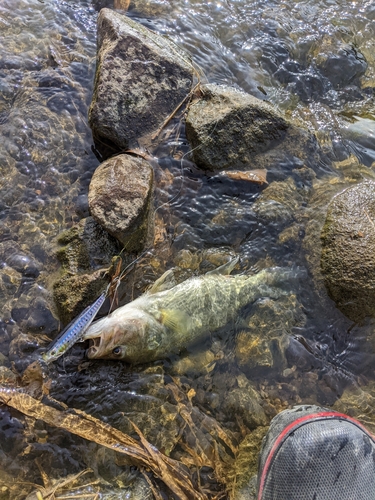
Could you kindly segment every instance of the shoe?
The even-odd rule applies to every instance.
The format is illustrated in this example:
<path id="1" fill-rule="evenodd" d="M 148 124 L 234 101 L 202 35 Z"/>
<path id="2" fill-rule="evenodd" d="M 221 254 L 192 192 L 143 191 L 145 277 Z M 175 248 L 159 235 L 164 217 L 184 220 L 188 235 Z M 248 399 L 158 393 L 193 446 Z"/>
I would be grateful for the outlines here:
<path id="1" fill-rule="evenodd" d="M 268 433 L 264 439 L 259 459 L 259 466 L 257 490 L 257 500 L 375 500 L 375 439 L 358 421 L 348 416 L 316 406 L 298 406 L 280 413 L 272 420 Z"/>

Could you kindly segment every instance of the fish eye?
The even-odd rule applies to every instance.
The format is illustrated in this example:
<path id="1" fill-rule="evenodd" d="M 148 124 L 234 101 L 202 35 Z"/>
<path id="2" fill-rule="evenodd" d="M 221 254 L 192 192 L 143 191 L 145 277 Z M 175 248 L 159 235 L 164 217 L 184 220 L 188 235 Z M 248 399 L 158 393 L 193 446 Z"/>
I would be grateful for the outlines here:
<path id="1" fill-rule="evenodd" d="M 116 356 L 120 355 L 121 353 L 121 348 L 122 347 L 119 346 L 115 347 L 112 351 L 112 353 Z"/>

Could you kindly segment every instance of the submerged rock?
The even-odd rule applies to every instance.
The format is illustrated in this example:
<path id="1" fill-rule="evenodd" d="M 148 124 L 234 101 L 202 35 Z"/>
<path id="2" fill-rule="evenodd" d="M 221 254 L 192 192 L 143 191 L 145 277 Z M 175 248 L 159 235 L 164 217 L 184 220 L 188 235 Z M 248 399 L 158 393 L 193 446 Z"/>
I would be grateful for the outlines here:
<path id="1" fill-rule="evenodd" d="M 119 246 L 115 239 L 106 232 L 101 225 L 96 222 L 93 217 L 87 217 L 71 228 L 61 233 L 58 238 L 58 242 L 61 246 L 57 252 L 57 256 L 63 267 L 71 273 L 76 273 L 109 265 L 113 256 L 119 251 Z"/>
<path id="2" fill-rule="evenodd" d="M 175 108 L 187 95 L 191 87 L 193 76 L 193 68 L 186 55 L 168 39 L 157 34 L 131 19 L 108 9 L 101 9 L 98 20 L 98 43 L 97 68 L 93 98 L 89 113 L 89 122 L 100 150 L 100 144 L 106 144 L 116 150 L 125 149 L 136 146 L 138 142 L 143 143 L 147 136 L 156 131 Z"/>
<path id="3" fill-rule="evenodd" d="M 264 190 L 254 203 L 253 208 L 257 216 L 266 223 L 270 223 L 285 224 L 292 221 L 296 213 L 306 201 L 309 195 L 301 189 L 298 189 L 292 177 L 288 177 L 285 181 L 274 181 Z"/>
<path id="4" fill-rule="evenodd" d="M 103 292 L 108 283 L 101 269 L 90 274 L 81 274 L 71 275 L 67 273 L 55 282 L 53 286 L 53 293 L 54 299 L 59 316 L 63 324 L 67 324 L 74 319 L 77 315 L 81 313 L 84 308 L 92 304 L 97 297 Z"/>
<path id="5" fill-rule="evenodd" d="M 285 351 L 287 344 L 287 336 L 296 325 L 302 326 L 307 322 L 301 306 L 293 293 L 286 297 L 281 297 L 277 300 L 266 298 L 259 300 L 252 308 L 251 315 L 247 322 L 247 328 L 239 332 L 236 337 L 235 353 L 238 365 L 246 373 L 251 372 L 255 369 L 277 369 L 280 373 L 286 366 Z"/>
<path id="6" fill-rule="evenodd" d="M 326 220 L 321 235 L 322 244 L 321 267 L 329 294 L 341 311 L 353 321 L 360 321 L 366 316 L 374 316 L 375 310 L 375 181 L 366 181 L 345 190 L 333 198 L 328 208 Z"/>
<path id="7" fill-rule="evenodd" d="M 371 433 L 375 433 L 375 384 L 372 380 L 368 385 L 362 388 L 356 385 L 349 386 L 335 403 L 333 409 L 337 411 L 348 415 L 360 421 Z"/>
<path id="8" fill-rule="evenodd" d="M 258 168 L 263 169 L 270 166 L 284 154 L 303 157 L 302 149 L 306 147 L 311 153 L 311 146 L 316 146 L 316 140 L 314 136 L 292 124 L 283 117 L 269 104 L 232 87 L 220 85 L 201 85 L 202 96 L 189 106 L 186 122 L 186 134 L 192 148 L 194 160 L 200 168 L 207 170 L 240 169 Z"/>
<path id="9" fill-rule="evenodd" d="M 221 410 L 228 416 L 230 421 L 234 421 L 239 418 L 250 429 L 254 429 L 260 426 L 264 426 L 268 424 L 268 419 L 261 405 L 262 400 L 259 394 L 243 374 L 242 374 L 237 377 L 237 383 L 238 387 L 232 389 L 224 400 L 221 405 Z"/>
<path id="10" fill-rule="evenodd" d="M 91 181 L 88 198 L 91 213 L 95 220 L 113 236 L 118 239 L 128 252 L 143 250 L 149 231 L 149 223 L 148 219 L 153 179 L 153 170 L 147 161 L 141 158 L 128 155 L 119 155 L 104 162 L 96 170 Z"/>
<path id="11" fill-rule="evenodd" d="M 319 52 L 314 59 L 315 64 L 320 73 L 330 81 L 335 89 L 340 89 L 355 82 L 358 84 L 359 78 L 364 75 L 367 68 L 367 63 L 364 56 L 359 52 L 358 48 L 351 45 L 341 45 L 335 47 L 332 43 L 332 37 L 327 37 L 326 43 L 320 48 Z"/>

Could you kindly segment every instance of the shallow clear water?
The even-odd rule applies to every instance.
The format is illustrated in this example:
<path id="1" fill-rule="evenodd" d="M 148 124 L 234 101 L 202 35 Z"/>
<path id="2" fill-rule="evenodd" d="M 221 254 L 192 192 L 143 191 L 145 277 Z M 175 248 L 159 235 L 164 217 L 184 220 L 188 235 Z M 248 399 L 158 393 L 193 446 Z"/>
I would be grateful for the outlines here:
<path id="1" fill-rule="evenodd" d="M 125 415 L 137 422 L 150 441 L 170 452 L 181 421 L 178 406 L 168 390 L 172 375 L 178 378 L 185 391 L 195 390 L 194 405 L 233 433 L 234 441 L 258 424 L 236 416 L 236 405 L 224 402 L 250 381 L 259 392 L 268 419 L 283 407 L 303 401 L 331 405 L 354 380 L 363 386 L 373 380 L 373 321 L 354 326 L 327 297 L 316 292 L 313 270 L 320 265 L 315 248 L 326 205 L 334 194 L 358 179 L 371 177 L 375 153 L 375 59 L 375 8 L 372 2 L 320 1 L 143 2 L 136 0 L 130 4 L 128 16 L 173 39 L 188 51 L 201 71 L 202 81 L 231 84 L 270 102 L 317 135 L 324 152 L 320 165 L 306 163 L 317 178 L 302 176 L 301 161 L 293 158 L 269 171 L 268 181 L 293 182 L 298 189 L 290 192 L 290 206 L 275 214 L 257 200 L 266 187 L 201 173 L 186 156 L 182 163 L 173 157 L 176 150 L 189 153 L 183 131 L 163 141 L 154 150 L 157 185 L 156 205 L 176 197 L 157 211 L 156 218 L 161 235 L 157 245 L 148 252 L 124 283 L 122 302 L 135 298 L 168 267 L 177 266 L 180 279 L 208 270 L 237 254 L 241 256 L 241 271 L 254 272 L 269 266 L 298 266 L 306 273 L 294 287 L 292 298 L 280 306 L 264 301 L 243 310 L 240 319 L 211 336 L 204 345 L 192 349 L 191 358 L 169 360 L 148 368 L 127 366 L 117 362 L 83 364 L 84 348 L 79 345 L 51 368 L 53 397 L 130 432 Z M 98 163 L 87 121 L 95 67 L 97 10 L 103 6 L 114 7 L 111 1 L 8 0 L 0 4 L 0 258 L 2 264 L 0 290 L 0 340 L 1 364 L 23 370 L 37 347 L 49 342 L 43 335 L 55 336 L 59 326 L 50 302 L 51 284 L 59 268 L 55 252 L 57 234 L 88 215 L 87 196 L 89 181 Z M 24 498 L 25 492 L 12 485 L 12 478 L 42 484 L 35 458 L 52 479 L 74 473 L 88 466 L 114 485 L 128 469 L 115 464 L 114 456 L 65 433 L 41 424 L 35 428 L 18 413 L 0 408 L 0 461 L 6 498 Z M 260 353 L 249 365 L 241 356 L 241 340 L 250 332 Z M 353 155 L 365 166 L 354 164 L 349 173 L 333 166 Z M 194 358 L 195 351 L 211 353 L 205 360 Z M 316 221 L 316 233 L 308 221 Z"/>

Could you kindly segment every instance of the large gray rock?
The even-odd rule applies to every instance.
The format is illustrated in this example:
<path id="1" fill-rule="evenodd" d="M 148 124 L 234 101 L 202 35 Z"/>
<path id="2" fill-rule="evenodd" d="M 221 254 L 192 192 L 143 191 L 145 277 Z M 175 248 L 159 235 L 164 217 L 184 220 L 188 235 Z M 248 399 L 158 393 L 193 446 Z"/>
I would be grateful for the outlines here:
<path id="1" fill-rule="evenodd" d="M 148 162 L 141 158 L 128 155 L 119 155 L 104 162 L 98 167 L 93 176 L 90 185 L 88 198 L 90 210 L 93 218 L 113 236 L 119 240 L 127 251 L 132 252 L 142 250 L 148 236 L 149 226 L 148 216 L 152 191 L 153 171 Z"/>
<path id="2" fill-rule="evenodd" d="M 137 142 L 147 143 L 147 136 L 156 131 L 167 117 L 186 96 L 190 90 L 193 77 L 193 68 L 185 54 L 169 40 L 151 31 L 142 25 L 123 15 L 108 9 L 102 9 L 98 18 L 98 43 L 97 66 L 93 98 L 89 112 L 89 122 L 98 145 L 103 143 L 119 149 L 126 149 L 137 146 Z"/>
<path id="3" fill-rule="evenodd" d="M 326 220 L 321 235 L 322 244 L 321 267 L 329 294 L 340 309 L 353 321 L 359 321 L 366 316 L 371 316 L 375 314 L 375 181 L 366 181 L 345 190 L 333 198 L 328 208 Z"/>
<path id="4" fill-rule="evenodd" d="M 257 168 L 267 168 L 284 153 L 302 158 L 305 153 L 299 154 L 300 146 L 306 146 L 309 151 L 316 146 L 316 140 L 311 134 L 293 125 L 283 118 L 271 105 L 237 89 L 227 86 L 210 84 L 201 86 L 202 96 L 189 106 L 186 122 L 186 134 L 192 149 L 194 161 L 201 168 L 207 170 L 220 170 L 229 168 L 242 169 Z M 277 155 L 270 155 L 268 151 L 274 151 Z"/>

